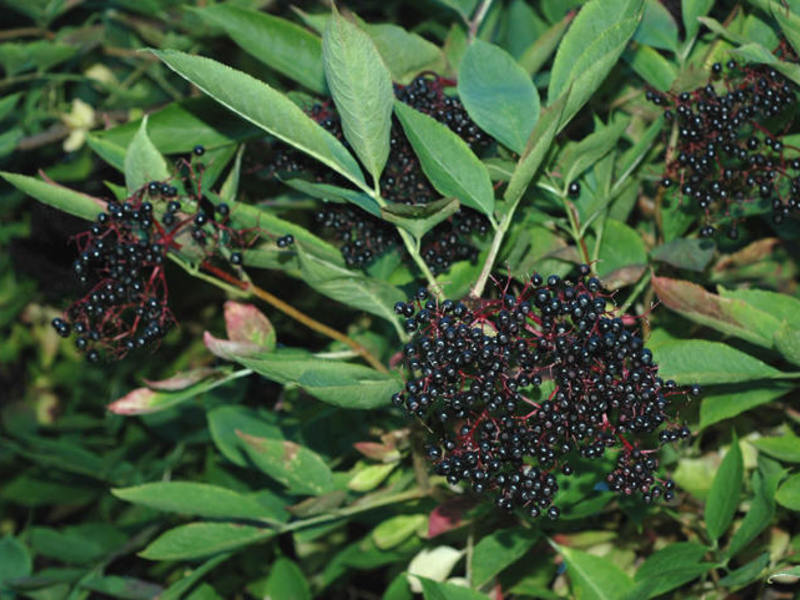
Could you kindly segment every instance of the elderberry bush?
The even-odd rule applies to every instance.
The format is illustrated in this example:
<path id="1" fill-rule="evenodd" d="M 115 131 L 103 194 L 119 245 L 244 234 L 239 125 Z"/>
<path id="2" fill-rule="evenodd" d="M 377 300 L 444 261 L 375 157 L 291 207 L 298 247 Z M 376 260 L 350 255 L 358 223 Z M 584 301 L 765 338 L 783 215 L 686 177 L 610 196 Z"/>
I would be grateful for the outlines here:
<path id="1" fill-rule="evenodd" d="M 348 266 L 364 267 L 391 248 L 400 246 L 400 239 L 394 227 L 385 221 L 353 206 L 327 203 L 314 214 L 316 224 L 334 237 Z M 418 75 L 409 85 L 394 84 L 394 92 L 397 99 L 445 124 L 479 155 L 488 149 L 494 141 L 472 121 L 457 96 L 446 93 L 446 88 L 455 86 L 456 81 L 431 73 Z M 393 118 L 390 136 L 390 155 L 380 179 L 381 196 L 388 202 L 406 204 L 426 204 L 438 199 L 439 195 L 423 172 L 420 163 L 398 121 Z M 471 241 L 471 235 L 485 236 L 490 227 L 486 217 L 471 208 L 461 207 L 457 213 L 436 227 L 423 238 L 421 252 L 434 273 L 446 272 L 454 262 L 466 260 L 475 262 L 479 250 Z M 279 178 L 309 177 L 313 182 L 346 185 L 342 178 L 295 149 L 276 143 L 272 162 L 268 166 L 268 172 Z M 309 111 L 310 116 L 349 148 L 343 133 L 340 119 L 333 104 L 328 100 L 313 104 Z"/>
<path id="2" fill-rule="evenodd" d="M 677 142 L 661 182 L 664 188 L 678 188 L 677 197 L 693 209 L 702 211 L 705 223 L 699 232 L 704 236 L 713 236 L 717 222 L 727 222 L 727 235 L 734 240 L 739 236 L 737 226 L 748 207 L 763 201 L 771 206 L 773 223 L 779 224 L 798 209 L 800 201 L 800 148 L 782 142 L 784 135 L 791 131 L 796 112 L 798 86 L 769 65 L 740 64 L 731 59 L 723 66 L 719 61 L 711 66 L 708 83 L 702 87 L 677 94 L 664 94 L 654 91 L 647 91 L 647 99 L 663 108 L 667 128 L 677 127 Z M 792 49 L 784 41 L 780 47 L 781 58 L 793 63 L 798 62 Z"/>
<path id="3" fill-rule="evenodd" d="M 679 386 L 658 376 L 658 366 L 630 317 L 618 315 L 611 298 L 585 264 L 577 281 L 535 275 L 516 293 L 505 292 L 500 298 L 436 302 L 422 288 L 415 299 L 395 305 L 396 312 L 405 317 L 405 329 L 414 336 L 402 351 L 407 380 L 404 391 L 394 395 L 391 401 L 431 432 L 427 452 L 437 474 L 446 477 L 449 484 L 465 483 L 474 493 L 490 495 L 500 509 L 510 511 L 520 508 L 533 518 L 545 513 L 554 520 L 561 513 L 557 503 L 560 480 L 573 474 L 575 458 L 599 459 L 608 453 L 616 455 L 616 466 L 605 479 L 609 489 L 627 495 L 639 493 L 647 504 L 658 498 L 672 500 L 674 483 L 657 475 L 659 446 L 689 437 L 689 429 L 675 423 L 674 411 L 687 397 L 700 395 L 700 386 Z"/>

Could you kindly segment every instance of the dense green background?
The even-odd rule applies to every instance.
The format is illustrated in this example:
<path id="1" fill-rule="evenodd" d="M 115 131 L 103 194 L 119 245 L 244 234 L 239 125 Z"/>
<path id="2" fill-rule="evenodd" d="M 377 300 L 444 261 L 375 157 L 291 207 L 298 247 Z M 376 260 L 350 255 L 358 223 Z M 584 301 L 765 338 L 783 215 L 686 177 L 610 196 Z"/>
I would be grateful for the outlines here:
<path id="1" fill-rule="evenodd" d="M 218 359 L 203 344 L 203 331 L 225 339 L 225 291 L 170 265 L 170 304 L 181 324 L 155 353 L 91 367 L 48 326 L 78 292 L 70 273 L 73 237 L 86 223 L 49 205 L 81 213 L 76 197 L 11 176 L 0 184 L 0 586 L 0 598 L 357 598 L 412 598 L 406 573 L 417 573 L 412 589 L 429 599 L 518 598 L 793 597 L 800 572 L 798 393 L 800 309 L 796 279 L 800 232 L 796 218 L 776 228 L 765 213 L 750 217 L 737 240 L 699 241 L 697 221 L 671 204 L 655 201 L 666 139 L 657 109 L 644 101 L 644 88 L 683 90 L 703 84 L 711 61 L 752 56 L 755 43 L 771 50 L 780 37 L 800 41 L 800 3 L 625 0 L 341 2 L 371 24 L 395 24 L 410 30 L 362 25 L 375 46 L 344 45 L 345 65 L 357 65 L 377 47 L 395 80 L 406 82 L 425 68 L 460 76 L 458 89 L 472 115 L 510 149 L 485 162 L 493 183 L 510 180 L 504 200 L 494 198 L 480 166 L 448 149 L 458 176 L 451 195 L 497 219 L 507 236 L 481 240 L 482 260 L 496 250 L 497 273 L 569 272 L 584 240 L 621 305 L 643 314 L 657 297 L 663 303 L 648 316 L 649 343 L 666 376 L 705 385 L 705 398 L 680 413 L 697 435 L 662 456 L 680 489 L 674 504 L 650 506 L 591 488 L 602 465 L 575 479 L 562 500 L 574 508 L 570 517 L 554 522 L 498 514 L 491 506 L 462 498 L 427 472 L 414 429 L 387 404 L 397 380 L 360 367 L 320 362 L 350 357 L 348 350 L 260 303 L 272 326 L 248 330 L 267 351 L 257 361 L 217 347 Z M 149 138 L 172 162 L 202 143 L 220 167 L 215 191 L 232 176 L 238 144 L 245 140 L 256 163 L 264 128 L 274 133 L 286 122 L 271 123 L 289 90 L 315 96 L 340 90 L 325 74 L 318 53 L 329 6 L 314 2 L 134 0 L 3 0 L 0 39 L 0 171 L 46 177 L 92 196 L 110 198 L 125 185 L 124 156 L 145 112 Z M 342 272 L 337 252 L 305 230 L 315 198 L 256 178 L 243 167 L 236 198 L 271 236 L 294 232 L 301 255 L 282 265 L 270 241 L 249 257 L 252 279 L 294 306 L 357 338 L 386 364 L 401 346 L 390 305 L 425 281 L 412 265 L 383 260 L 364 274 Z M 238 119 L 169 68 L 198 83 L 206 72 L 183 55 L 139 52 L 144 47 L 208 56 L 270 84 L 274 94 Z M 209 366 L 215 374 L 180 392 L 139 392 L 132 405 L 151 413 L 127 417 L 106 407 L 144 383 Z M 380 119 L 365 119 L 365 143 L 353 148 L 368 171 L 380 169 Z M 466 294 L 483 266 L 461 263 L 440 278 L 450 296 Z M 227 88 L 210 82 L 206 90 L 216 100 L 257 98 L 264 86 Z M 584 190 L 567 217 L 564 190 L 575 179 Z M 416 135 L 445 147 L 422 123 Z M 398 113 L 406 128 L 418 126 L 401 108 Z M 294 462 L 280 460 L 287 447 L 298 451 Z M 498 98 L 492 91 L 512 81 Z"/>

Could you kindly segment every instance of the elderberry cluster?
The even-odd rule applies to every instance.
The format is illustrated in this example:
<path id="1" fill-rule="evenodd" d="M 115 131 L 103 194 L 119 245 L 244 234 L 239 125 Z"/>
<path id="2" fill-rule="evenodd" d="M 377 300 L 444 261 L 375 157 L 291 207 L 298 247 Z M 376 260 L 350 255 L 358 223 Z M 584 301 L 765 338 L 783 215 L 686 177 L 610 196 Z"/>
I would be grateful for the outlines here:
<path id="1" fill-rule="evenodd" d="M 700 231 L 703 236 L 713 236 L 717 221 L 729 221 L 727 232 L 732 239 L 738 238 L 737 225 L 745 211 L 745 205 L 760 202 L 771 205 L 773 221 L 778 225 L 797 208 L 800 197 L 800 149 L 785 145 L 782 138 L 792 123 L 796 101 L 796 86 L 773 68 L 763 65 L 739 65 L 731 59 L 724 67 L 719 62 L 712 65 L 710 79 L 706 85 L 689 92 L 670 94 L 648 91 L 646 99 L 664 108 L 667 125 L 677 124 L 678 135 L 674 158 L 668 163 L 661 184 L 666 188 L 675 187 L 680 193 L 681 201 L 704 212 L 704 224 Z"/>
<path id="2" fill-rule="evenodd" d="M 610 449 L 618 452 L 616 466 L 605 481 L 610 489 L 626 494 L 641 493 L 647 503 L 658 497 L 672 498 L 673 483 L 656 477 L 658 446 L 689 436 L 688 428 L 667 425 L 677 399 L 701 394 L 698 386 L 682 387 L 660 378 L 651 353 L 634 327 L 617 315 L 610 298 L 584 264 L 576 282 L 535 274 L 515 295 L 506 290 L 499 299 L 433 300 L 423 288 L 414 299 L 394 306 L 412 337 L 402 352 L 407 374 L 406 390 L 393 396 L 391 402 L 422 422 L 432 434 L 427 450 L 437 472 L 451 484 L 466 483 L 475 493 L 492 495 L 498 507 L 505 510 L 524 509 L 532 518 L 544 514 L 557 519 L 561 510 L 554 504 L 561 476 L 571 476 L 581 459 L 602 459 Z"/>
<path id="3" fill-rule="evenodd" d="M 195 195 L 192 199 L 195 210 L 187 213 L 185 204 L 178 200 L 179 188 L 166 182 L 152 181 L 131 195 L 124 202 L 108 201 L 106 212 L 100 213 L 88 230 L 76 236 L 79 255 L 73 264 L 73 272 L 81 285 L 89 288 L 85 295 L 71 306 L 62 317 L 54 319 L 52 324 L 58 334 L 65 338 L 75 333 L 75 345 L 93 363 L 103 357 L 120 359 L 135 349 L 156 345 L 176 322 L 168 305 L 168 292 L 165 274 L 165 261 L 168 252 L 192 247 L 196 253 L 203 256 L 202 265 L 208 269 L 217 269 L 211 261 L 223 261 L 221 247 L 236 248 L 248 245 L 246 231 L 233 229 L 228 225 L 230 209 L 224 202 L 214 205 L 204 197 Z M 228 261 L 236 266 L 242 262 L 241 252 L 235 251 L 229 255 Z M 199 145 L 194 151 L 195 155 L 203 154 Z M 191 182 L 185 181 L 187 190 Z"/>
<path id="4" fill-rule="evenodd" d="M 351 206 L 328 203 L 315 213 L 316 223 L 331 232 L 341 245 L 342 256 L 350 267 L 363 267 L 401 241 L 394 227 L 379 218 Z M 394 84 L 394 91 L 397 98 L 447 126 L 477 152 L 487 149 L 493 140 L 471 120 L 459 99 L 445 94 L 445 88 L 456 83 L 438 76 L 429 74 L 417 76 L 408 86 Z M 426 204 L 440 197 L 423 172 L 418 159 L 399 122 L 393 117 L 391 131 L 389 158 L 380 179 L 381 194 L 389 203 Z M 479 251 L 468 240 L 472 234 L 485 235 L 489 224 L 484 215 L 463 206 L 457 213 L 428 233 L 422 241 L 422 254 L 435 273 L 446 272 L 455 261 L 475 260 Z M 297 150 L 279 146 L 270 165 L 270 173 L 282 177 L 308 176 L 316 182 L 346 184 L 339 177 Z M 339 117 L 330 101 L 312 105 L 309 115 L 347 146 Z"/>

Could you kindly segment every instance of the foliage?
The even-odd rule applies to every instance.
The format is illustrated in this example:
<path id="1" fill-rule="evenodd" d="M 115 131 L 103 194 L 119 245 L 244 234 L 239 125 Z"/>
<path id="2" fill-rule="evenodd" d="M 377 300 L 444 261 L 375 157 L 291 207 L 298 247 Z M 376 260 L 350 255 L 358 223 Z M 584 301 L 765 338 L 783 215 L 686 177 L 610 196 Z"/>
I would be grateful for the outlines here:
<path id="1" fill-rule="evenodd" d="M 446 0 L 304 3 L 302 9 L 264 1 L 117 0 L 109 3 L 4 0 L 0 38 L 0 243 L 0 383 L 5 389 L 0 406 L 0 598 L 414 598 L 704 598 L 790 596 L 800 574 L 800 441 L 796 403 L 800 362 L 800 298 L 797 287 L 798 223 L 800 2 L 623 0 Z M 462 401 L 464 377 L 479 377 L 538 410 L 552 397 L 565 405 L 536 414 L 537 448 L 548 449 L 549 410 L 581 420 L 588 412 L 622 457 L 642 457 L 630 430 L 665 448 L 631 480 L 659 493 L 626 494 L 628 463 L 564 429 L 568 472 L 560 472 L 554 510 L 542 511 L 483 501 L 473 465 L 449 479 L 440 456 L 450 445 L 425 446 L 436 423 L 404 414 L 426 415 L 408 365 L 428 391 L 450 377 L 449 408 Z M 447 296 L 491 330 L 480 347 L 502 352 L 502 319 L 523 323 L 517 355 L 448 373 L 416 343 L 467 337 L 475 319 L 457 331 L 444 304 Z M 618 315 L 617 328 L 593 365 L 608 370 L 610 383 L 570 365 L 583 350 L 559 346 L 602 343 L 590 327 Z M 454 408 L 447 418 L 513 421 L 517 408 L 488 398 L 479 414 Z M 496 435 L 454 434 L 460 445 L 491 439 L 492 453 L 519 446 L 510 425 Z M 570 305 L 577 276 L 598 303 L 572 314 L 547 315 Z M 542 466 L 540 486 L 549 487 L 547 456 L 508 458 L 522 476 Z M 528 376 L 515 370 L 544 358 L 553 362 Z M 680 401 L 659 404 L 661 385 Z M 606 389 L 614 411 L 597 408 Z M 509 478 L 502 493 L 522 498 Z"/>

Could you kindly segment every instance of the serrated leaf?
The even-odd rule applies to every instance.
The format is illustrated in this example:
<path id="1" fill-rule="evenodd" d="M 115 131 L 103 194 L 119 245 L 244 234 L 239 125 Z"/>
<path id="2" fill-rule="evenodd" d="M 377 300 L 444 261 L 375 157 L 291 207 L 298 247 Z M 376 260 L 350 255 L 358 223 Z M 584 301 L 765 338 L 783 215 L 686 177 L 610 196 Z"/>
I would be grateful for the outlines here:
<path id="1" fill-rule="evenodd" d="M 369 35 L 339 14 L 333 4 L 333 13 L 327 24 L 323 39 L 323 61 L 327 82 L 341 119 L 344 136 L 375 181 L 379 179 L 389 154 L 392 107 L 394 98 L 391 76 Z"/>
<path id="2" fill-rule="evenodd" d="M 590 0 L 580 10 L 560 44 L 553 63 L 548 90 L 548 101 L 551 105 L 563 95 L 569 94 L 560 127 L 564 126 L 590 98 L 601 84 L 622 53 L 638 26 L 642 15 L 642 0 Z"/>
<path id="3" fill-rule="evenodd" d="M 540 105 L 538 93 L 530 77 L 512 57 L 499 47 L 477 39 L 466 51 L 459 68 L 458 89 L 459 97 L 470 116 L 481 128 L 513 151 L 522 154 L 539 117 Z"/>
<path id="4" fill-rule="evenodd" d="M 147 131 L 147 117 L 143 118 L 138 131 L 128 147 L 125 156 L 124 164 L 125 180 L 129 195 L 140 189 L 151 181 L 165 181 L 169 176 L 169 171 L 165 160 L 148 136 Z"/>
<path id="5" fill-rule="evenodd" d="M 94 220 L 100 212 L 105 211 L 106 203 L 100 199 L 80 193 L 54 183 L 47 182 L 28 176 L 0 171 L 0 176 L 13 186 L 43 203 L 72 215 L 88 220 Z"/>
<path id="6" fill-rule="evenodd" d="M 337 172 L 358 186 L 366 186 L 364 178 L 357 163 L 338 140 L 304 113 L 298 106 L 278 91 L 246 74 L 208 58 L 196 56 L 173 50 L 160 51 L 152 50 L 168 67 L 195 85 L 222 105 L 276 137 L 311 156 Z"/>
<path id="7" fill-rule="evenodd" d="M 462 204 L 491 217 L 494 209 L 494 193 L 488 171 L 463 140 L 450 130 L 447 126 L 397 100 L 395 104 L 395 112 L 421 164 L 423 171 L 439 193 L 446 197 L 456 197 Z"/>
<path id="8" fill-rule="evenodd" d="M 769 348 L 773 346 L 773 333 L 779 326 L 777 319 L 768 313 L 757 309 L 743 301 L 711 294 L 698 285 L 690 282 L 662 277 L 653 277 L 652 281 L 654 290 L 664 305 L 691 320 L 764 347 Z"/>
<path id="9" fill-rule="evenodd" d="M 229 3 L 214 5 L 195 11 L 203 18 L 223 28 L 236 44 L 271 68 L 288 77 L 318 94 L 326 94 L 327 90 L 322 61 L 322 44 L 320 38 L 294 23 L 264 12 L 251 10 Z"/>
<path id="10" fill-rule="evenodd" d="M 737 439 L 735 437 L 728 451 L 725 455 L 714 477 L 705 507 L 704 515 L 707 533 L 712 540 L 718 540 L 730 526 L 739 503 L 739 499 L 742 489 L 744 467 L 742 453 Z"/>
<path id="11" fill-rule="evenodd" d="M 665 379 L 673 379 L 681 385 L 702 384 L 724 384 L 774 378 L 778 378 L 782 375 L 780 371 L 751 356 L 722 343 L 702 340 L 681 340 L 663 344 L 653 349 L 655 359 L 659 367 L 659 375 Z"/>

